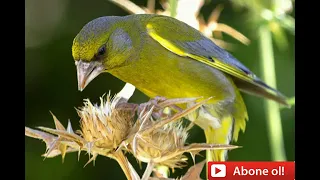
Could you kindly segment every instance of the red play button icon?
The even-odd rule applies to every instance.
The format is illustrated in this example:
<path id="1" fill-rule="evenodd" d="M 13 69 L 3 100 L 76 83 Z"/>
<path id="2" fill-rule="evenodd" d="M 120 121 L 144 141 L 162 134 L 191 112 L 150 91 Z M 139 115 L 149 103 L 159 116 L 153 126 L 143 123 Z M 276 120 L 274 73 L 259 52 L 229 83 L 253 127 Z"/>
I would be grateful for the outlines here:
<path id="1" fill-rule="evenodd" d="M 215 174 L 217 174 L 222 171 L 218 168 L 216 166 L 215 169 Z"/>
<path id="2" fill-rule="evenodd" d="M 211 169 L 210 175 L 212 176 L 210 177 L 225 177 L 226 175 L 226 166 L 223 164 L 212 164 L 210 169 Z"/>

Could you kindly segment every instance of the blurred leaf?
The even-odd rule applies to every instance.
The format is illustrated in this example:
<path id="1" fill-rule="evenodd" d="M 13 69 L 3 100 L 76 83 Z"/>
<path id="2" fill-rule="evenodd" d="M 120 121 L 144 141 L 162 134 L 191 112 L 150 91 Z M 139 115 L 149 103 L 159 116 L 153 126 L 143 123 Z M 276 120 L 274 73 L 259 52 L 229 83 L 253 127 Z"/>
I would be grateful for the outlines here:
<path id="1" fill-rule="evenodd" d="M 276 19 L 283 28 L 289 31 L 294 35 L 295 35 L 295 20 L 292 16 L 288 15 L 284 15 L 280 16 L 277 16 Z"/>
<path id="2" fill-rule="evenodd" d="M 292 7 L 293 1 L 291 0 L 273 0 L 273 11 L 277 13 L 278 15 L 278 13 L 283 14 L 287 12 L 291 11 L 293 6 Z"/>
<path id="3" fill-rule="evenodd" d="M 262 11 L 262 9 L 266 7 L 263 2 L 263 0 L 234 0 L 232 1 L 236 8 L 242 8 L 244 7 L 249 9 L 251 13 L 256 14 L 260 14 L 258 13 Z"/>

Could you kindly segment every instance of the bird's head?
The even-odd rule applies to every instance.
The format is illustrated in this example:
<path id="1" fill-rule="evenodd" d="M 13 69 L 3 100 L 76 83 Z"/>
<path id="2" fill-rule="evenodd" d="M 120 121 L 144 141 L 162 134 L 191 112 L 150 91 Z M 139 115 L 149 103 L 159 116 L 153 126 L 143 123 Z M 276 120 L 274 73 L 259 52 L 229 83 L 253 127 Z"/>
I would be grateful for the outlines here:
<path id="1" fill-rule="evenodd" d="M 77 70 L 78 90 L 82 91 L 90 82 L 100 74 L 108 71 L 114 68 L 122 66 L 124 62 L 128 59 L 133 50 L 132 42 L 128 32 L 123 18 L 115 16 L 109 16 L 105 17 L 101 17 L 93 20 L 86 24 L 80 31 L 74 39 L 72 47 L 72 55 L 74 59 Z"/>

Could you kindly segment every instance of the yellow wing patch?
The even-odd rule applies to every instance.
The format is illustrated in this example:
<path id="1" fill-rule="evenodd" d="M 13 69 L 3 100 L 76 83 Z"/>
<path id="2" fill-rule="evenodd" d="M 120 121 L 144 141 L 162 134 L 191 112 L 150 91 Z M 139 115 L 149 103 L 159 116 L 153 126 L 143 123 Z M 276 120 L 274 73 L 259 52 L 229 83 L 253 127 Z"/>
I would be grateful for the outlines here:
<path id="1" fill-rule="evenodd" d="M 167 49 L 172 52 L 176 54 L 181 56 L 185 56 L 185 52 L 180 49 L 167 40 L 158 35 L 151 24 L 147 24 L 147 30 L 149 34 L 152 38 L 158 42 Z"/>

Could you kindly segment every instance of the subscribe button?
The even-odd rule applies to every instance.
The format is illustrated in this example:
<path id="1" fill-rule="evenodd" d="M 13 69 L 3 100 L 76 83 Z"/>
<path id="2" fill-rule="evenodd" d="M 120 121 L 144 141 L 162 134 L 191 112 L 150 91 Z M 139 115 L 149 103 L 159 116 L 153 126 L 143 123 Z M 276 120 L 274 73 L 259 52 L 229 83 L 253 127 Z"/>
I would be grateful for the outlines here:
<path id="1" fill-rule="evenodd" d="M 295 166 L 294 162 L 208 162 L 208 179 L 210 180 L 214 179 L 233 180 L 295 180 Z"/>

